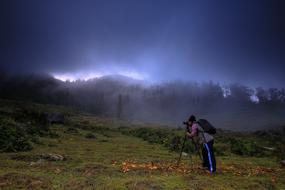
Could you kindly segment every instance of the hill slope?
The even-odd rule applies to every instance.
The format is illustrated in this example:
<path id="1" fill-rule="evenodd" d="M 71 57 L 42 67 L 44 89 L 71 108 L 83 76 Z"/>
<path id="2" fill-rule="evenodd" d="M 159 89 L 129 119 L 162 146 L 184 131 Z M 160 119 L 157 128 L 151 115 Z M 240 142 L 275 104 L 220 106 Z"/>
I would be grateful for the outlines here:
<path id="1" fill-rule="evenodd" d="M 180 167 L 175 167 L 179 148 L 173 151 L 167 146 L 165 141 L 156 140 L 157 136 L 152 134 L 157 134 L 161 137 L 169 135 L 182 135 L 184 131 L 180 129 L 176 130 L 143 124 L 132 124 L 94 116 L 77 112 L 71 109 L 39 105 L 34 105 L 28 109 L 55 112 L 61 112 L 68 116 L 65 123 L 49 125 L 49 133 L 45 135 L 40 135 L 38 141 L 32 144 L 33 150 L 20 152 L 0 152 L 0 189 L 285 189 L 285 170 L 274 160 L 278 157 L 265 154 L 261 156 L 240 156 L 227 151 L 227 145 L 218 133 L 216 144 L 220 151 L 224 149 L 223 155 L 217 151 L 217 173 L 212 175 L 200 168 L 200 162 L 198 156 L 191 148 L 187 149 L 190 155 L 184 156 Z M 3 125 L 3 120 L 8 118 L 16 124 L 21 121 L 13 117 L 15 110 L 22 110 L 27 104 L 15 104 L 11 102 L 2 102 L 1 117 L 1 125 Z M 238 139 L 242 142 L 254 139 L 258 141 L 259 139 L 251 134 L 240 134 Z M 233 133 L 220 131 L 228 138 L 238 136 Z M 27 123 L 29 119 L 22 119 L 22 123 Z M 37 121 L 30 124 L 37 126 Z M 142 133 L 149 134 L 143 138 Z"/>

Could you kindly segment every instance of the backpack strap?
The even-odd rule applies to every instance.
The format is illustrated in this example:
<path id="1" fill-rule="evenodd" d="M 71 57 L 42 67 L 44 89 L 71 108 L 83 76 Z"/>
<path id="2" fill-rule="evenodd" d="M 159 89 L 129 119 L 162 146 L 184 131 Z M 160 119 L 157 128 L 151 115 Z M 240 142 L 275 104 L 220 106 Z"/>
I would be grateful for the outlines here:
<path id="1" fill-rule="evenodd" d="M 204 138 L 204 143 L 207 143 L 206 139 L 204 134 L 205 132 L 201 125 L 200 126 L 199 122 L 194 122 L 199 126 L 197 130 L 198 132 L 198 136 L 200 131 L 202 134 L 203 140 Z M 201 131 L 199 128 L 199 127 L 202 129 Z"/>

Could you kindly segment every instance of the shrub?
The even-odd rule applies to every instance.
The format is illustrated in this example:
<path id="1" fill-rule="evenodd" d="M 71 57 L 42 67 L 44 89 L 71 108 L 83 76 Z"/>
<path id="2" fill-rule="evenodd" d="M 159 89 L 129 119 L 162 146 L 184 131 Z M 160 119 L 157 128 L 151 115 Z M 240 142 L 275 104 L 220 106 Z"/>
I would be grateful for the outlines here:
<path id="1" fill-rule="evenodd" d="M 31 139 L 23 129 L 12 126 L 2 126 L 1 124 L 0 129 L 0 150 L 4 151 L 5 152 L 9 152 L 26 151 L 30 150 L 33 148 L 31 143 Z"/>
<path id="2" fill-rule="evenodd" d="M 230 138 L 229 143 L 230 141 L 231 151 L 231 152 L 238 155 L 253 156 L 263 156 L 264 154 L 264 152 L 255 144 L 257 143 L 252 142 L 237 140 L 239 139 Z"/>
<path id="3" fill-rule="evenodd" d="M 66 129 L 65 132 L 66 133 L 70 133 L 75 134 L 79 133 L 78 129 L 71 127 L 70 127 Z"/>
<path id="4" fill-rule="evenodd" d="M 215 155 L 220 156 L 224 156 L 228 155 L 231 151 L 230 150 L 231 147 L 229 145 L 225 144 L 224 144 L 218 143 L 220 144 L 215 144 L 214 147 L 214 151 Z"/>
<path id="5" fill-rule="evenodd" d="M 85 138 L 92 139 L 96 139 L 96 136 L 92 133 L 87 133 L 85 136 Z"/>
<path id="6" fill-rule="evenodd" d="M 174 151 L 176 151 L 180 149 L 181 149 L 183 138 L 182 140 L 181 136 L 174 136 L 171 141 L 170 146 L 169 148 Z"/>
<path id="7" fill-rule="evenodd" d="M 61 136 L 59 134 L 55 132 L 49 131 L 47 135 L 48 137 L 53 138 L 58 138 Z"/>

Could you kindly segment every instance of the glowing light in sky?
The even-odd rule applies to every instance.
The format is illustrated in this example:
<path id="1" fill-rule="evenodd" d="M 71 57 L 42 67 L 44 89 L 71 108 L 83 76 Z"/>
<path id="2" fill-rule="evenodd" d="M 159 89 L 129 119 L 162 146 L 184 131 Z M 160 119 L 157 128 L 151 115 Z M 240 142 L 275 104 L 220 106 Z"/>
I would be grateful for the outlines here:
<path id="1" fill-rule="evenodd" d="M 52 76 L 57 79 L 63 81 L 70 81 L 72 82 L 78 80 L 83 80 L 87 81 L 87 80 L 95 78 L 99 78 L 103 76 L 112 75 L 120 75 L 128 77 L 139 80 L 144 80 L 148 78 L 149 77 L 145 74 L 140 73 L 135 71 L 121 71 L 119 72 L 112 72 L 114 73 L 106 72 L 95 73 L 91 72 L 85 72 L 67 73 L 53 73 Z"/>

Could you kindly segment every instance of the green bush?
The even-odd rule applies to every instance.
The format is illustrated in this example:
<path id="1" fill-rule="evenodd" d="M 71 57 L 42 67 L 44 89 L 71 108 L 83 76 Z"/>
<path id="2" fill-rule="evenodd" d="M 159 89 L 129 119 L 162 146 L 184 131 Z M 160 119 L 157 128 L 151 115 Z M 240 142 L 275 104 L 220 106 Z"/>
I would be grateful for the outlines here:
<path id="1" fill-rule="evenodd" d="M 228 155 L 231 151 L 230 149 L 231 149 L 230 145 L 222 143 L 218 143 L 214 145 L 214 151 L 215 155 L 220 156 L 224 156 Z"/>
<path id="2" fill-rule="evenodd" d="M 71 127 L 70 127 L 66 129 L 65 132 L 66 133 L 76 134 L 79 133 L 78 129 Z"/>
<path id="3" fill-rule="evenodd" d="M 160 131 L 159 129 L 149 128 L 139 128 L 132 131 L 132 133 L 133 135 L 151 143 L 154 143 L 163 144 L 167 142 L 167 138 L 169 134 L 165 131 L 165 132 Z"/>
<path id="4" fill-rule="evenodd" d="M 230 138 L 229 140 L 231 148 L 231 152 L 238 155 L 251 156 L 263 156 L 264 154 L 264 152 L 255 144 L 257 143 L 252 142 L 237 140 L 239 139 Z"/>
<path id="5" fill-rule="evenodd" d="M 284 157 L 284 153 L 285 149 L 284 145 L 285 143 L 280 143 L 280 145 L 274 145 L 279 151 L 278 153 L 268 152 L 261 148 L 263 147 L 255 142 L 257 137 L 253 135 L 249 136 L 244 135 L 237 139 L 235 133 L 221 133 L 216 135 L 215 136 L 215 140 L 214 151 L 217 156 L 224 156 L 228 155 L 232 153 L 237 155 L 246 156 L 253 156 L 257 157 L 264 156 L 271 156 L 275 154 L 276 157 L 280 158 Z M 178 130 L 177 128 L 176 130 L 165 128 L 147 128 L 149 127 L 135 128 L 121 127 L 117 129 L 123 133 L 121 134 L 134 136 L 142 139 L 150 143 L 154 143 L 161 144 L 168 148 L 170 151 L 180 152 L 181 150 L 184 138 L 184 130 L 182 129 Z M 187 139 L 183 151 L 192 154 L 197 154 L 197 149 L 201 152 L 201 146 L 199 143 L 195 143 L 197 148 L 194 145 L 191 139 Z M 262 140 L 264 141 L 264 137 Z"/>
<path id="6" fill-rule="evenodd" d="M 176 151 L 180 149 L 181 149 L 183 141 L 182 143 L 183 140 L 182 137 L 177 135 L 178 136 L 174 136 L 172 139 L 170 145 L 169 143 L 169 147 L 172 151 Z"/>
<path id="7" fill-rule="evenodd" d="M 0 129 L 0 150 L 5 152 L 9 152 L 26 151 L 30 150 L 33 148 L 31 143 L 31 139 L 23 129 L 12 126 L 2 126 L 1 124 Z"/>
<path id="8" fill-rule="evenodd" d="M 87 133 L 85 136 L 85 138 L 92 139 L 96 139 L 96 136 L 92 133 Z"/>
<path id="9" fill-rule="evenodd" d="M 61 136 L 59 134 L 55 132 L 49 131 L 47 135 L 48 137 L 53 138 L 58 138 Z"/>

